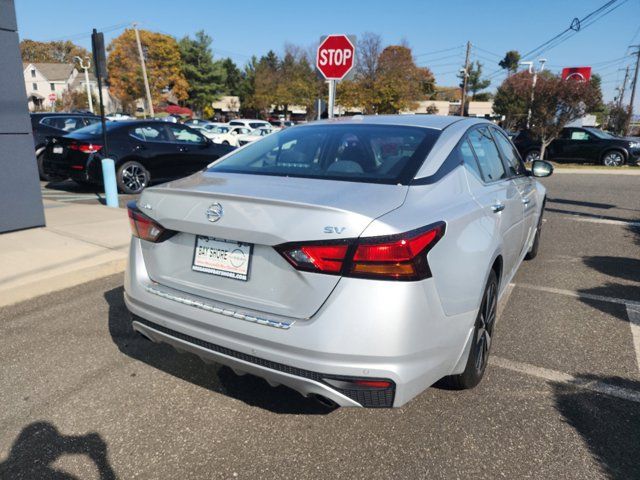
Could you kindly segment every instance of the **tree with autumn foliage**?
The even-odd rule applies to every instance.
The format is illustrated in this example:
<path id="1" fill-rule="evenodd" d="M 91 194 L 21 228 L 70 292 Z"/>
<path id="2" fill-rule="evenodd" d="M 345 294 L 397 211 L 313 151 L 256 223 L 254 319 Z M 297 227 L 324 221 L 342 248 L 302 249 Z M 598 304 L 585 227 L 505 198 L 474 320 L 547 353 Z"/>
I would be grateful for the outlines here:
<path id="1" fill-rule="evenodd" d="M 23 62 L 34 63 L 76 63 L 75 56 L 83 58 L 87 57 L 91 58 L 90 53 L 85 49 L 77 45 L 70 41 L 62 41 L 42 42 L 26 39 L 21 41 L 19 46 Z"/>
<path id="2" fill-rule="evenodd" d="M 366 34 L 362 50 L 359 54 L 358 60 L 364 63 L 359 63 L 354 80 L 339 82 L 337 89 L 337 100 L 340 105 L 347 107 L 362 107 L 367 114 L 397 113 L 402 110 L 411 109 L 417 101 L 428 98 L 434 92 L 435 82 L 434 76 L 428 68 L 418 67 L 414 62 L 411 49 L 403 45 L 394 45 L 381 49 L 381 42 L 379 36 L 372 34 Z"/>
<path id="3" fill-rule="evenodd" d="M 498 89 L 496 99 L 505 92 L 509 91 L 509 96 L 517 100 L 520 109 L 525 105 L 531 108 L 530 131 L 533 137 L 541 142 L 540 158 L 544 158 L 545 151 L 551 142 L 559 136 L 561 131 L 569 122 L 583 117 L 586 113 L 599 106 L 602 101 L 602 95 L 598 83 L 569 80 L 564 80 L 558 75 L 547 72 L 539 73 L 533 92 L 533 101 L 531 101 L 532 84 L 533 76 L 528 72 L 522 72 L 507 78 Z M 496 113 L 505 114 L 499 108 Z"/>
<path id="4" fill-rule="evenodd" d="M 183 72 L 179 47 L 174 37 L 160 33 L 143 30 L 139 30 L 141 41 L 145 55 L 147 74 L 153 103 L 157 104 L 163 101 L 168 93 L 172 94 L 178 101 L 187 100 L 189 86 Z M 112 41 L 108 47 L 108 68 L 111 91 L 130 111 L 136 99 L 145 97 L 144 84 L 134 29 L 126 29 L 123 33 Z"/>

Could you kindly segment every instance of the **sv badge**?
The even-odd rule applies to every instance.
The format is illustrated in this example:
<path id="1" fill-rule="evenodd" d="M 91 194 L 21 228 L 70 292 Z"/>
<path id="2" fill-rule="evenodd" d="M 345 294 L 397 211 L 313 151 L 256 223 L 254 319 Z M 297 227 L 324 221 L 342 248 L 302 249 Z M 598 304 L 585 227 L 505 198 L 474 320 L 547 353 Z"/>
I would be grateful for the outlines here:
<path id="1" fill-rule="evenodd" d="M 342 234 L 346 229 L 346 227 L 326 226 L 324 228 L 324 233 L 331 234 L 335 233 L 336 234 Z"/>

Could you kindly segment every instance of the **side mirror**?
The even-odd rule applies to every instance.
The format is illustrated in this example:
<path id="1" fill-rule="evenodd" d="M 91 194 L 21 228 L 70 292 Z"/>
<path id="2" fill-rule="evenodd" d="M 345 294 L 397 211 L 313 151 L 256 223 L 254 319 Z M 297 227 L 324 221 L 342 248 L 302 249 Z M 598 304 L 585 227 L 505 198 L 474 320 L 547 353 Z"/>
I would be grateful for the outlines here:
<path id="1" fill-rule="evenodd" d="M 534 177 L 547 177 L 552 174 L 554 169 L 552 164 L 546 161 L 542 160 L 534 160 L 532 164 L 531 172 Z"/>

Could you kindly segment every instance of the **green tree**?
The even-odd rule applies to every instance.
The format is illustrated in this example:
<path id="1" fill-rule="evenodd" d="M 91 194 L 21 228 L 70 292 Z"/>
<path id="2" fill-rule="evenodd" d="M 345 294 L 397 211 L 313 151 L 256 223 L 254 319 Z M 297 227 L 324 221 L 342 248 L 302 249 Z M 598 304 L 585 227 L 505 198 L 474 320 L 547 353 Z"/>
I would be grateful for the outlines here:
<path id="1" fill-rule="evenodd" d="M 239 96 L 242 88 L 243 79 L 243 75 L 240 69 L 236 65 L 231 58 L 227 58 L 222 61 L 222 66 L 226 73 L 225 84 L 225 89 L 226 93 L 230 95 Z"/>
<path id="2" fill-rule="evenodd" d="M 90 53 L 85 49 L 77 45 L 70 41 L 62 41 L 42 42 L 25 39 L 20 42 L 20 50 L 23 62 L 36 63 L 76 63 L 74 57 L 78 56 L 82 58 L 90 57 Z"/>
<path id="3" fill-rule="evenodd" d="M 505 57 L 499 62 L 499 66 L 507 71 L 508 75 L 515 73 L 517 71 L 518 67 L 521 57 L 518 51 L 514 50 L 509 50 L 511 51 L 506 52 Z"/>
<path id="4" fill-rule="evenodd" d="M 487 88 L 491 83 L 489 79 L 482 79 L 482 74 L 483 64 L 477 60 L 475 63 L 472 62 L 469 67 L 467 83 L 467 91 L 471 93 L 471 99 L 472 101 L 476 100 L 476 97 L 479 92 Z M 464 81 L 464 72 L 460 72 L 457 77 L 461 79 L 460 86 L 463 89 Z"/>
<path id="5" fill-rule="evenodd" d="M 195 33 L 195 39 L 185 37 L 180 40 L 179 44 L 182 72 L 188 83 L 188 99 L 186 103 L 197 112 L 202 112 L 204 108 L 212 103 L 225 91 L 226 71 L 222 62 L 214 61 L 210 46 L 213 39 L 202 30 Z"/>

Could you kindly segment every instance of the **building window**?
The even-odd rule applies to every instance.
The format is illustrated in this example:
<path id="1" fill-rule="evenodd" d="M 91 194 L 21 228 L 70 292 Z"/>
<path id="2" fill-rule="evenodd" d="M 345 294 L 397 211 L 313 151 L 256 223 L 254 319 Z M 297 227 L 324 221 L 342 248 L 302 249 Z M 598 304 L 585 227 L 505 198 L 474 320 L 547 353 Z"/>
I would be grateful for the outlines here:
<path id="1" fill-rule="evenodd" d="M 51 91 L 55 91 L 55 85 L 54 83 L 50 83 L 50 87 Z"/>
<path id="2" fill-rule="evenodd" d="M 34 78 L 36 77 L 36 71 L 37 70 L 33 69 L 31 71 L 31 77 Z"/>
<path id="3" fill-rule="evenodd" d="M 38 89 L 38 87 L 37 83 L 33 83 L 32 85 L 32 89 L 35 91 L 39 90 Z"/>

